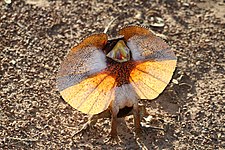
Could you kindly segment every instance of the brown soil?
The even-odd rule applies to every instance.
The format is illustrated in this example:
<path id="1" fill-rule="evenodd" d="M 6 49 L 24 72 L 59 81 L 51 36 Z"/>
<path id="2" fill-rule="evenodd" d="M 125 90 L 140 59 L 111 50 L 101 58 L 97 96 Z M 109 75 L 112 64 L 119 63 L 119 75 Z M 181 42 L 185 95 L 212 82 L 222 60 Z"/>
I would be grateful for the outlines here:
<path id="1" fill-rule="evenodd" d="M 27 0 L 14 0 L 10 5 L 0 0 L 0 110 L 0 148 L 5 149 L 110 149 L 218 149 L 225 149 L 225 52 L 225 5 L 224 1 L 214 0 L 207 1 L 203 0 L 175 0 L 129 1 L 116 0 L 102 1 L 79 1 Z M 110 119 L 101 119 L 90 132 L 72 138 L 73 134 L 86 122 L 88 117 L 72 108 L 63 100 L 55 87 L 55 78 L 61 62 L 69 49 L 87 35 L 98 32 L 102 32 L 109 22 L 116 17 L 118 17 L 109 29 L 109 34 L 114 35 L 116 30 L 125 25 L 144 25 L 150 27 L 154 31 L 167 37 L 167 42 L 173 47 L 178 58 L 178 64 L 173 79 L 164 92 L 154 101 L 142 100 L 153 117 L 149 125 L 166 128 L 166 132 L 150 129 L 146 130 L 140 139 L 135 139 L 132 117 L 126 117 L 125 121 L 121 120 L 118 130 L 120 141 L 116 143 L 105 143 L 110 129 Z M 151 16 L 160 16 L 165 22 L 165 27 L 151 27 Z"/>

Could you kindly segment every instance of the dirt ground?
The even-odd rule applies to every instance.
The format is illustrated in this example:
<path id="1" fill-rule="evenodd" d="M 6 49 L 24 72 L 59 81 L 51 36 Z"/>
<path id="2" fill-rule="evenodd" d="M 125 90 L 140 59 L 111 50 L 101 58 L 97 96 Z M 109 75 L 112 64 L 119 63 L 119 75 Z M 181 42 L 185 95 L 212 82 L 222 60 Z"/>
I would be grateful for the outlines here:
<path id="1" fill-rule="evenodd" d="M 217 149 L 225 149 L 225 55 L 225 2 L 221 0 L 153 0 L 149 1 L 95 0 L 91 1 L 51 0 L 12 0 L 11 5 L 0 0 L 0 111 L 0 149 L 7 149 L 174 149 L 178 150 L 195 149 L 202 149 L 206 150 Z M 100 119 L 93 129 L 82 135 L 78 135 L 72 138 L 73 134 L 80 129 L 87 120 L 88 116 L 79 112 L 66 103 L 61 97 L 55 86 L 55 78 L 61 62 L 69 49 L 79 42 L 85 37 L 93 33 L 103 32 L 108 23 L 117 17 L 109 28 L 109 34 L 114 35 L 119 28 L 128 25 L 143 25 L 162 35 L 175 50 L 178 60 L 177 68 L 174 74 L 173 79 L 166 89 L 157 99 L 152 101 L 146 100 L 139 101 L 147 106 L 148 111 L 153 117 L 149 124 L 153 126 L 164 128 L 165 132 L 147 128 L 140 139 L 135 138 L 132 116 L 121 119 L 118 130 L 120 141 L 116 143 L 105 142 L 110 130 L 110 119 Z M 153 20 L 156 16 L 163 19 L 161 23 L 154 24 Z"/>

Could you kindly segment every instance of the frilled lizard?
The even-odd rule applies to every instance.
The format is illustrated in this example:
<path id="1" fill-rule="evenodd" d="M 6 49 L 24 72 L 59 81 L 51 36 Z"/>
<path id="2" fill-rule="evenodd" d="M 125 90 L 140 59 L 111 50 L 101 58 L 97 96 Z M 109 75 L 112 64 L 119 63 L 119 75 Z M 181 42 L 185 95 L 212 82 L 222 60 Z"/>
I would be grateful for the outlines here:
<path id="1" fill-rule="evenodd" d="M 119 32 L 120 37 L 108 40 L 107 34 L 103 33 L 92 35 L 86 38 L 79 44 L 72 49 L 62 63 L 57 78 L 57 85 L 62 96 L 71 106 L 84 113 L 92 115 L 92 116 L 87 123 L 77 134 L 88 128 L 100 118 L 111 118 L 111 130 L 110 134 L 113 139 L 117 136 L 117 118 L 123 117 L 133 113 L 134 119 L 135 131 L 138 135 L 141 131 L 140 121 L 146 114 L 145 107 L 137 104 L 140 99 L 155 99 L 165 88 L 171 79 L 176 66 L 176 57 L 171 49 L 163 40 L 156 36 L 149 30 L 147 28 L 135 26 L 123 27 Z"/>

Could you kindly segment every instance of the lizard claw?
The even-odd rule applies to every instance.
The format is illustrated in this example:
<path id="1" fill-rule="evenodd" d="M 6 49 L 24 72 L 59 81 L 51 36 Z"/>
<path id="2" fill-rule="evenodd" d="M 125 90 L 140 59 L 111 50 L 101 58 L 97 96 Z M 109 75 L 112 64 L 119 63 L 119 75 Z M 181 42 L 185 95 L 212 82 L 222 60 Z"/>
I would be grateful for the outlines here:
<path id="1" fill-rule="evenodd" d="M 109 135 L 109 136 L 105 141 L 105 143 L 114 144 L 118 144 L 118 143 L 120 140 L 118 136 L 113 136 Z"/>
<path id="2" fill-rule="evenodd" d="M 92 127 L 92 125 L 88 122 L 86 123 L 85 123 L 81 129 L 79 131 L 75 132 L 73 136 L 72 137 L 72 138 L 79 134 L 83 134 L 82 135 L 88 132 L 89 132 L 89 131 Z"/>

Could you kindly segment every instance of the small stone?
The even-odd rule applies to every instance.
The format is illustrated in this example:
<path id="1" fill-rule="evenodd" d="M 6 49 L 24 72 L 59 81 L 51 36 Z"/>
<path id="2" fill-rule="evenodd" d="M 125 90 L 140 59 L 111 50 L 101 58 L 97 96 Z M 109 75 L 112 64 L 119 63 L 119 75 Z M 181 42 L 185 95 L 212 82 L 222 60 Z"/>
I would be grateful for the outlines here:
<path id="1" fill-rule="evenodd" d="M 16 61 L 14 60 L 9 61 L 14 65 L 15 63 L 16 65 Z"/>
<path id="2" fill-rule="evenodd" d="M 189 7 L 189 3 L 183 3 L 183 6 L 188 7 Z"/>
<path id="3" fill-rule="evenodd" d="M 142 17 L 142 12 L 138 11 L 137 12 L 137 13 L 134 18 L 139 19 L 143 18 Z"/>
<path id="4" fill-rule="evenodd" d="M 150 122 L 151 121 L 153 117 L 149 115 L 147 118 L 144 118 L 146 122 Z"/>
<path id="5" fill-rule="evenodd" d="M 151 17 L 150 20 L 154 22 L 150 23 L 151 26 L 156 27 L 164 27 L 165 25 L 164 20 L 160 17 Z"/>
<path id="6" fill-rule="evenodd" d="M 175 78 L 174 80 L 173 78 L 172 83 L 177 84 L 178 84 L 178 82 Z"/>
<path id="7" fill-rule="evenodd" d="M 11 4 L 11 0 L 3 0 L 6 2 L 4 3 Z"/>

